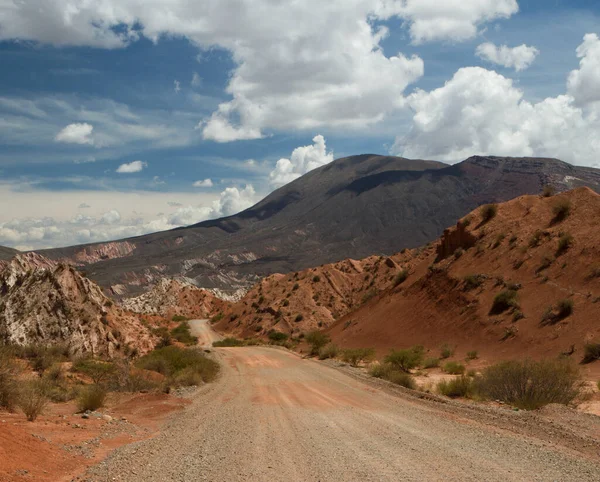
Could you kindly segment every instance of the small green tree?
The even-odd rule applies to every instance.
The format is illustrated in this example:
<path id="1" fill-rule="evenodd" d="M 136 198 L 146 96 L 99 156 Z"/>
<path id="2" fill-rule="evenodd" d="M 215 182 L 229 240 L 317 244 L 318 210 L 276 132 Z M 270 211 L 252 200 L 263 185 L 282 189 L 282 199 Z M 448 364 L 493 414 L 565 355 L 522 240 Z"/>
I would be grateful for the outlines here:
<path id="1" fill-rule="evenodd" d="M 311 350 L 310 354 L 314 356 L 318 355 L 320 349 L 327 345 L 331 341 L 330 336 L 322 332 L 318 331 L 313 331 L 308 333 L 305 338 L 307 343 L 311 346 Z"/>
<path id="2" fill-rule="evenodd" d="M 421 346 L 415 346 L 409 349 L 393 350 L 385 357 L 384 361 L 392 366 L 396 369 L 409 373 L 410 370 L 420 365 L 423 359 L 425 349 Z"/>

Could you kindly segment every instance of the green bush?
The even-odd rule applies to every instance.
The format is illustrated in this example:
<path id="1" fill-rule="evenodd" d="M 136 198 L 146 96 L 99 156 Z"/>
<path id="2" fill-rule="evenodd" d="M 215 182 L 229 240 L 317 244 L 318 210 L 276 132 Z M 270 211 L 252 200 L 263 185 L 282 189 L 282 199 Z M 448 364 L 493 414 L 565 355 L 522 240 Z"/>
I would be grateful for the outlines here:
<path id="1" fill-rule="evenodd" d="M 496 204 L 489 204 L 482 206 L 481 211 L 482 223 L 485 223 L 489 221 L 495 217 L 497 213 L 498 208 Z"/>
<path id="2" fill-rule="evenodd" d="M 597 360 L 600 360 L 600 343 L 587 343 L 584 348 L 584 355 L 582 363 L 590 363 Z"/>
<path id="3" fill-rule="evenodd" d="M 297 314 L 297 316 L 295 318 L 295 322 L 299 322 L 303 321 L 304 317 L 302 314 Z"/>
<path id="4" fill-rule="evenodd" d="M 212 317 L 210 321 L 214 324 L 220 321 L 224 318 L 224 314 L 221 312 L 216 315 Z"/>
<path id="5" fill-rule="evenodd" d="M 518 299 L 518 294 L 516 290 L 506 289 L 497 294 L 494 298 L 492 306 L 490 310 L 490 314 L 499 314 L 511 308 L 519 308 Z"/>
<path id="6" fill-rule="evenodd" d="M 246 345 L 244 341 L 236 338 L 230 337 L 228 337 L 222 340 L 213 342 L 213 347 L 239 347 L 244 346 Z"/>
<path id="7" fill-rule="evenodd" d="M 423 368 L 427 369 L 434 368 L 439 366 L 440 360 L 437 358 L 428 358 L 423 361 Z"/>
<path id="8" fill-rule="evenodd" d="M 372 348 L 357 348 L 353 349 L 346 349 L 342 351 L 342 360 L 347 363 L 348 363 L 354 367 L 356 367 L 362 362 L 367 362 L 371 360 L 375 357 L 375 350 Z"/>
<path id="9" fill-rule="evenodd" d="M 318 283 L 316 282 L 320 282 L 320 276 L 316 275 L 313 278 L 313 282 Z"/>
<path id="10" fill-rule="evenodd" d="M 20 372 L 19 366 L 13 361 L 12 354 L 9 350 L 1 348 L 0 354 L 0 408 L 3 408 L 9 411 L 13 411 L 17 404 L 18 396 L 18 376 Z"/>
<path id="11" fill-rule="evenodd" d="M 270 341 L 277 342 L 285 342 L 289 337 L 289 335 L 285 333 L 273 330 L 268 333 L 268 337 Z"/>
<path id="12" fill-rule="evenodd" d="M 320 360 L 323 360 L 332 358 L 336 358 L 339 352 L 339 350 L 337 346 L 333 344 L 330 343 L 319 350 L 318 356 Z"/>
<path id="13" fill-rule="evenodd" d="M 85 386 L 81 388 L 77 397 L 77 404 L 79 412 L 94 411 L 104 406 L 107 395 L 107 391 L 103 386 L 96 384 L 93 385 Z"/>
<path id="14" fill-rule="evenodd" d="M 442 359 L 446 359 L 450 357 L 454 354 L 455 348 L 448 344 L 443 344 L 440 350 L 440 358 Z"/>
<path id="15" fill-rule="evenodd" d="M 467 352 L 466 357 L 467 360 L 474 360 L 478 358 L 478 353 L 476 350 L 472 350 Z"/>
<path id="16" fill-rule="evenodd" d="M 376 378 L 384 378 L 385 374 L 389 371 L 391 367 L 388 365 L 382 364 L 378 362 L 377 362 L 370 364 L 369 371 L 369 375 Z"/>
<path id="17" fill-rule="evenodd" d="M 466 376 L 460 376 L 450 380 L 444 380 L 438 383 L 436 387 L 437 392 L 448 397 L 454 398 L 471 396 L 473 392 L 473 388 L 474 384 L 473 379 Z"/>
<path id="18" fill-rule="evenodd" d="M 19 385 L 17 405 L 24 413 L 28 421 L 35 421 L 39 415 L 43 412 L 48 403 L 48 399 L 46 393 L 46 389 L 42 380 L 31 380 Z"/>
<path id="19" fill-rule="evenodd" d="M 563 198 L 556 201 L 553 207 L 553 215 L 554 213 L 553 223 L 561 222 L 566 219 L 569 215 L 571 211 L 571 202 L 567 199 Z"/>
<path id="20" fill-rule="evenodd" d="M 307 334 L 305 338 L 307 343 L 310 345 L 311 349 L 310 354 L 314 356 L 318 355 L 319 351 L 331 341 L 330 337 L 326 334 L 319 331 L 312 331 Z"/>
<path id="21" fill-rule="evenodd" d="M 109 379 L 111 375 L 115 372 L 115 367 L 113 363 L 90 359 L 84 359 L 86 358 L 78 360 L 73 363 L 72 368 L 74 372 L 82 373 L 91 378 L 94 384 L 99 384 L 104 382 Z"/>
<path id="22" fill-rule="evenodd" d="M 191 327 L 187 321 L 182 321 L 180 325 L 175 328 L 171 330 L 171 336 L 180 342 L 186 345 L 194 345 L 198 343 L 198 338 L 191 334 Z"/>
<path id="23" fill-rule="evenodd" d="M 574 401 L 581 393 L 581 385 L 579 371 L 574 365 L 562 360 L 554 360 L 536 361 L 526 360 L 524 361 L 507 361 L 486 368 L 478 381 L 478 389 L 483 396 L 493 400 L 500 400 L 519 408 L 529 410 L 536 409 L 551 403 L 568 404 Z"/>
<path id="24" fill-rule="evenodd" d="M 574 301 L 571 299 L 564 299 L 559 301 L 557 305 L 557 315 L 559 319 L 563 319 L 569 316 L 573 313 L 574 305 Z"/>
<path id="25" fill-rule="evenodd" d="M 417 387 L 413 377 L 409 374 L 401 371 L 392 370 L 386 373 L 385 379 L 393 383 L 404 387 L 410 389 L 415 390 Z"/>
<path id="26" fill-rule="evenodd" d="M 483 282 L 483 276 L 481 275 L 468 275 L 463 278 L 463 280 L 465 284 L 465 291 L 469 291 L 477 288 L 481 286 Z"/>
<path id="27" fill-rule="evenodd" d="M 409 274 L 407 269 L 403 269 L 395 275 L 394 282 L 394 286 L 397 286 L 403 283 L 408 278 L 408 274 Z"/>
<path id="28" fill-rule="evenodd" d="M 459 375 L 463 374 L 465 371 L 465 366 L 460 363 L 453 361 L 444 364 L 443 368 L 444 372 L 449 373 L 447 374 Z"/>
<path id="29" fill-rule="evenodd" d="M 421 346 L 415 346 L 409 349 L 393 350 L 384 359 L 384 361 L 394 367 L 394 369 L 409 373 L 410 370 L 420 365 L 423 359 L 424 353 L 424 348 Z"/>
<path id="30" fill-rule="evenodd" d="M 169 378 L 174 379 L 184 371 L 188 369 L 193 370 L 201 376 L 203 382 L 209 382 L 215 379 L 219 370 L 219 365 L 214 361 L 206 357 L 200 350 L 194 349 L 186 349 L 173 346 L 169 346 L 152 352 L 142 357 L 137 361 L 136 367 L 157 372 L 162 374 Z"/>
<path id="31" fill-rule="evenodd" d="M 172 321 L 175 322 L 181 322 L 188 321 L 188 318 L 184 316 L 180 315 L 175 315 L 172 317 Z"/>

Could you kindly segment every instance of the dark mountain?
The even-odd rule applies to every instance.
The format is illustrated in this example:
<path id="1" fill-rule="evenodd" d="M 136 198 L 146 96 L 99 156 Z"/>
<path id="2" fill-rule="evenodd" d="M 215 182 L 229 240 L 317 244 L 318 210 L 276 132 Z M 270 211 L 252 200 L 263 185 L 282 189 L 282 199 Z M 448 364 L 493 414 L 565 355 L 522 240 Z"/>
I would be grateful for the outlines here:
<path id="1" fill-rule="evenodd" d="M 0 246 L 0 260 L 8 260 L 15 256 L 15 255 L 19 253 L 20 252 L 16 250 L 11 248 Z"/>
<path id="2" fill-rule="evenodd" d="M 311 172 L 272 193 L 256 205 L 236 215 L 183 228 L 115 242 L 48 250 L 43 254 L 54 259 L 64 258 L 83 266 L 89 277 L 120 295 L 136 293 L 159 277 L 180 276 L 191 278 L 200 286 L 230 290 L 246 286 L 259 277 L 276 272 L 288 272 L 347 258 L 362 258 L 372 254 L 392 254 L 406 247 L 416 247 L 436 239 L 444 229 L 481 204 L 505 201 L 520 195 L 540 193 L 544 185 L 553 185 L 560 191 L 584 185 L 600 192 L 600 170 L 573 166 L 555 159 L 474 157 L 452 166 L 437 162 L 371 155 L 362 155 L 337 160 Z"/>

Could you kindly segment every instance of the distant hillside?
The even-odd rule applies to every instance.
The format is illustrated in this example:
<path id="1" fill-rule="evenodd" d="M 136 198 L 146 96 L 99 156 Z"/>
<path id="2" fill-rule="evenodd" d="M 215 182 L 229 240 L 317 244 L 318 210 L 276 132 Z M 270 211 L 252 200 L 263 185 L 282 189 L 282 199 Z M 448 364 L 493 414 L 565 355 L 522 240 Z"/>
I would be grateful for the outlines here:
<path id="1" fill-rule="evenodd" d="M 600 342 L 600 195 L 586 188 L 579 188 L 553 197 L 523 196 L 499 205 L 495 216 L 487 222 L 483 220 L 481 208 L 473 211 L 434 243 L 387 258 L 372 257 L 358 261 L 349 260 L 288 275 L 273 275 L 254 287 L 246 297 L 226 311 L 216 327 L 221 331 L 239 336 L 266 336 L 270 329 L 296 335 L 320 328 L 328 332 L 340 347 L 375 347 L 381 356 L 391 349 L 421 344 L 436 354 L 444 343 L 456 348 L 457 358 L 464 358 L 467 351 L 476 350 L 486 360 L 532 357 L 556 357 L 562 354 L 581 361 L 584 343 Z M 507 306 L 494 309 L 494 298 L 505 291 L 513 297 Z M 406 279 L 397 275 L 404 270 L 408 273 Z M 555 213 L 562 208 L 563 219 Z"/>
<path id="2" fill-rule="evenodd" d="M 15 256 L 15 255 L 19 253 L 20 252 L 16 250 L 11 248 L 0 246 L 0 260 L 8 260 Z"/>
<path id="3" fill-rule="evenodd" d="M 552 185 L 561 191 L 582 185 L 600 191 L 600 170 L 577 167 L 552 159 L 474 157 L 454 166 L 433 162 L 372 155 L 361 155 L 337 160 L 311 172 L 272 193 L 255 206 L 237 215 L 184 228 L 120 241 L 44 251 L 44 255 L 56 259 L 65 259 L 84 268 L 88 276 L 105 288 L 118 285 L 114 292 L 126 297 L 136 294 L 165 276 L 185 276 L 202 287 L 232 290 L 249 286 L 262 277 L 276 272 L 286 273 L 348 258 L 358 259 L 374 254 L 388 255 L 407 247 L 412 248 L 436 239 L 444 229 L 481 204 L 505 201 L 520 195 L 539 193 L 544 185 Z"/>

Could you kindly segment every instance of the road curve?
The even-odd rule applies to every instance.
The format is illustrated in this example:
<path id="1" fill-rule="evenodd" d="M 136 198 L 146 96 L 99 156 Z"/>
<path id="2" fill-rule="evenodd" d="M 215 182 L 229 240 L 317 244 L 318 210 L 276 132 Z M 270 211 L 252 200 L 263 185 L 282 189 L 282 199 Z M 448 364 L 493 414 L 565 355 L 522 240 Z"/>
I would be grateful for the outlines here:
<path id="1" fill-rule="evenodd" d="M 170 422 L 163 432 L 154 439 L 121 448 L 91 472 L 87 480 L 128 481 L 500 481 L 600 480 L 600 465 L 598 458 L 539 437 L 516 432 L 500 424 L 485 422 L 454 412 L 442 404 L 389 394 L 316 361 L 303 359 L 286 351 L 269 347 L 246 347 L 216 349 L 223 366 L 222 375 L 216 383 L 202 387 L 194 397 L 193 404 Z M 209 325 L 200 322 L 197 329 L 210 331 Z"/>
<path id="2" fill-rule="evenodd" d="M 221 335 L 212 330 L 209 324 L 209 319 L 198 319 L 196 320 L 189 320 L 190 330 L 192 335 L 198 337 L 198 345 L 203 348 L 211 348 L 213 342 L 218 341 L 224 339 Z"/>

